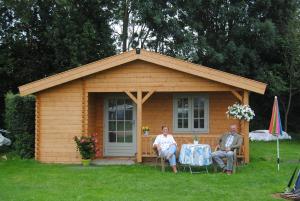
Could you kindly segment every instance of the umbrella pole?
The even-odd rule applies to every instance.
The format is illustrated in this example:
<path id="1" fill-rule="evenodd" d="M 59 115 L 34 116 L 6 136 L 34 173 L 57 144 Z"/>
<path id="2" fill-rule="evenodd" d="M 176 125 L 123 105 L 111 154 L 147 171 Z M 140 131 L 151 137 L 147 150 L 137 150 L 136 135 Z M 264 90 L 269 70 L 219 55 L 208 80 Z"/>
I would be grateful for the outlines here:
<path id="1" fill-rule="evenodd" d="M 277 134 L 277 162 L 278 172 L 280 168 L 279 166 L 280 162 L 279 149 L 279 137 Z"/>

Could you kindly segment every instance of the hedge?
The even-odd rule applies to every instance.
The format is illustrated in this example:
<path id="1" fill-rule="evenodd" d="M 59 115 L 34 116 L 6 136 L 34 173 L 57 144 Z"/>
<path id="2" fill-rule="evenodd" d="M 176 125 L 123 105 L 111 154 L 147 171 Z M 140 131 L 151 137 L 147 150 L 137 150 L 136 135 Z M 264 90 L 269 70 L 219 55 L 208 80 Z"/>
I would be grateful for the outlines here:
<path id="1" fill-rule="evenodd" d="M 22 97 L 18 94 L 14 94 L 10 92 L 5 95 L 5 111 L 4 118 L 5 128 L 10 132 L 7 136 L 12 140 L 12 149 L 22 158 L 32 158 L 34 155 L 35 119 L 35 96 L 28 96 Z"/>

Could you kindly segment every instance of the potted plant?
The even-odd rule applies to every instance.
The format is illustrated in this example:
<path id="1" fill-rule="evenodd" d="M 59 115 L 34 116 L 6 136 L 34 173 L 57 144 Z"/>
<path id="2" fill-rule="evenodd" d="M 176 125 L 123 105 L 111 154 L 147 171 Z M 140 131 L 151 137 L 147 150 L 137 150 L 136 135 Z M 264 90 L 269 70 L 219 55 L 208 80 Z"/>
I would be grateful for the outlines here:
<path id="1" fill-rule="evenodd" d="M 194 144 L 199 144 L 199 137 L 196 135 L 194 135 Z"/>
<path id="2" fill-rule="evenodd" d="M 84 166 L 89 166 L 92 158 L 94 158 L 96 152 L 95 139 L 93 136 L 83 136 L 79 137 L 75 136 L 74 139 L 75 143 L 76 141 L 77 149 L 80 153 L 82 160 L 83 167 Z"/>
<path id="3" fill-rule="evenodd" d="M 148 136 L 149 134 L 150 129 L 149 128 L 148 126 L 143 126 L 142 128 L 144 135 L 144 136 Z"/>
<path id="4" fill-rule="evenodd" d="M 228 107 L 228 111 L 226 113 L 228 118 L 231 117 L 235 119 L 244 120 L 248 121 L 248 122 L 254 118 L 255 114 L 253 110 L 251 109 L 249 105 L 242 105 L 238 103 L 236 103 L 231 106 Z"/>

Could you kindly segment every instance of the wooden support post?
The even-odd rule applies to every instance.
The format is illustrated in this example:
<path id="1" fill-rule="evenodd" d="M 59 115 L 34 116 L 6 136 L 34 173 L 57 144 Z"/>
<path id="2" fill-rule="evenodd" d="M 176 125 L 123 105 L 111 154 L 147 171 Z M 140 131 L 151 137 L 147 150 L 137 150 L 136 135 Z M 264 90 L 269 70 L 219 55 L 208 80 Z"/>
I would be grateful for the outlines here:
<path id="1" fill-rule="evenodd" d="M 88 92 L 86 90 L 85 80 L 83 78 L 82 80 L 82 136 L 87 136 L 88 134 Z"/>
<path id="2" fill-rule="evenodd" d="M 136 103 L 137 107 L 137 115 L 136 126 L 137 152 L 137 162 L 142 162 L 142 136 L 141 132 L 142 128 L 142 106 L 145 101 L 155 92 L 153 91 L 149 91 L 143 98 L 143 92 L 140 88 L 138 91 L 137 89 L 137 97 L 136 97 L 129 91 L 125 91 L 126 94 Z"/>
<path id="3" fill-rule="evenodd" d="M 242 124 L 241 127 L 244 139 L 245 153 L 244 152 L 245 156 L 245 163 L 249 163 L 250 159 L 249 154 L 249 122 L 248 122 L 244 120 L 240 123 Z M 243 104 L 245 105 L 249 105 L 249 92 L 245 90 L 244 89 L 243 98 Z"/>
<path id="4" fill-rule="evenodd" d="M 136 129 L 137 141 L 137 162 L 142 162 L 142 139 L 141 135 L 142 123 L 142 92 L 143 91 L 139 90 L 137 92 L 137 125 Z"/>

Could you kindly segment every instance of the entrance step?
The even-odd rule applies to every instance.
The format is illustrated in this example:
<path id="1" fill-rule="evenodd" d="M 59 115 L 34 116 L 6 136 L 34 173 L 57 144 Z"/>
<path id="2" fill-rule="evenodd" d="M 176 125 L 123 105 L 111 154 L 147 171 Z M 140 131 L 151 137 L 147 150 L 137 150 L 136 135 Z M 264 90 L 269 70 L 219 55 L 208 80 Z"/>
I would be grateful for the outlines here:
<path id="1" fill-rule="evenodd" d="M 105 165 L 134 165 L 135 163 L 135 161 L 131 159 L 96 159 L 92 161 L 91 164 L 96 165 L 100 165 L 98 166 Z"/>

